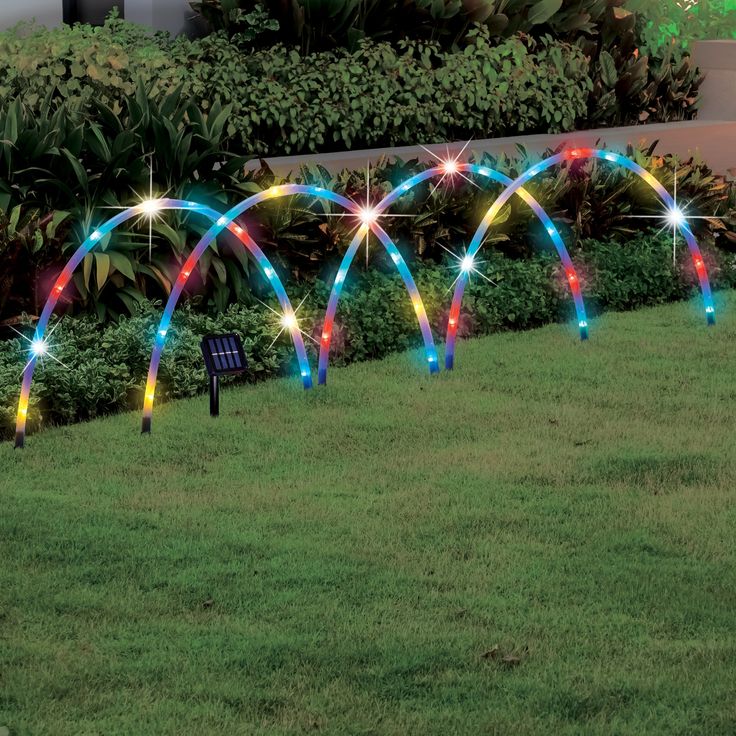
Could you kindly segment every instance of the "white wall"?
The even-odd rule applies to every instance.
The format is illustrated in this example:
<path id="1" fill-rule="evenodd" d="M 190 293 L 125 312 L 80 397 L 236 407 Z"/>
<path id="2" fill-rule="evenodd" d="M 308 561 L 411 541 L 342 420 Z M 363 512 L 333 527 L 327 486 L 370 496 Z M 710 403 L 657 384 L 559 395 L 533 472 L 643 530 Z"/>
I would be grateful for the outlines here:
<path id="1" fill-rule="evenodd" d="M 697 41 L 694 46 L 694 60 L 705 75 L 705 80 L 701 88 L 701 99 L 698 118 L 706 120 L 736 121 L 736 41 L 732 40 Z M 732 147 L 736 149 L 736 141 L 732 141 Z"/>
<path id="2" fill-rule="evenodd" d="M 62 0 L 0 0 L 0 28 L 10 27 L 23 20 L 29 20 L 35 18 L 38 22 L 48 26 L 59 25 L 62 21 Z"/>

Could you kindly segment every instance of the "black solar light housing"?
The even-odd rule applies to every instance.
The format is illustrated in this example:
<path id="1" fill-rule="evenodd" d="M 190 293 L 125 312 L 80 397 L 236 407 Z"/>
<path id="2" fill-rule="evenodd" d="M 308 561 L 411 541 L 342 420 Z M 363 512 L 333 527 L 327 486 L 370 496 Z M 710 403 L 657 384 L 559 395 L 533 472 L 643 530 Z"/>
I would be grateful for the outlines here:
<path id="1" fill-rule="evenodd" d="M 222 335 L 208 335 L 203 338 L 200 345 L 210 381 L 210 416 L 219 416 L 219 377 L 225 375 L 231 375 L 243 373 L 247 370 L 247 361 L 240 336 L 234 333 L 230 333 Z"/>

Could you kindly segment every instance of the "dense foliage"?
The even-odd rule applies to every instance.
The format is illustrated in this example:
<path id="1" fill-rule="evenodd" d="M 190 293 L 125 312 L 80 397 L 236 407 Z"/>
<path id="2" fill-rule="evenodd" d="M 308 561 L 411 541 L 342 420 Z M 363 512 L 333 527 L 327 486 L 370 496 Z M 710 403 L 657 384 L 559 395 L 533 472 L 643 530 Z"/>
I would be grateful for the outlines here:
<path id="1" fill-rule="evenodd" d="M 688 57 L 656 49 L 641 54 L 638 15 L 619 7 L 602 14 L 596 1 L 586 10 L 568 3 L 556 22 L 545 22 L 539 8 L 524 11 L 544 33 L 509 33 L 507 38 L 498 38 L 492 24 L 464 24 L 460 40 L 449 47 L 430 35 L 383 41 L 380 34 L 357 41 L 350 46 L 302 54 L 288 45 L 257 46 L 247 33 L 230 38 L 223 31 L 195 41 L 156 35 L 113 17 L 101 28 L 80 25 L 51 30 L 20 28 L 0 34 L 0 106 L 18 98 L 38 113 L 60 104 L 70 104 L 95 114 L 91 101 L 101 101 L 117 113 L 141 81 L 154 99 L 182 85 L 202 110 L 214 102 L 233 106 L 224 144 L 230 151 L 252 155 L 328 151 L 351 147 L 406 144 L 530 132 L 558 132 L 588 127 L 683 119 L 694 115 L 700 80 Z M 508 29 L 524 30 L 527 25 L 509 21 Z"/>
<path id="2" fill-rule="evenodd" d="M 688 49 L 694 41 L 705 39 L 723 39 L 736 38 L 736 0 L 668 0 L 664 3 L 660 0 L 627 0 L 626 7 L 639 14 L 642 18 L 641 27 L 642 49 L 647 50 L 656 50 L 669 47 Z"/>
<path id="3" fill-rule="evenodd" d="M 127 97 L 118 115 L 98 99 L 89 102 L 96 114 L 87 117 L 70 108 L 33 113 L 16 101 L 0 111 L 0 164 L 0 255 L 5 266 L 0 277 L 0 315 L 13 315 L 22 310 L 37 314 L 61 265 L 103 217 L 148 195 L 150 166 L 156 171 L 156 193 L 182 198 L 190 194 L 221 209 L 226 201 L 246 195 L 242 175 L 243 160 L 222 150 L 223 129 L 230 112 L 216 104 L 206 114 L 176 93 L 151 101 L 141 85 L 134 96 Z M 154 248 L 149 257 L 147 236 L 135 227 L 105 241 L 89 255 L 75 281 L 79 304 L 96 311 L 101 319 L 131 310 L 138 299 L 165 295 L 188 253 L 188 236 L 205 231 L 209 223 L 172 213 L 164 220 L 153 221 Z M 218 302 L 222 307 L 229 297 L 228 274 L 235 266 L 215 252 L 202 263 L 202 279 L 207 279 L 211 267 Z"/>
<path id="4" fill-rule="evenodd" d="M 57 274 L 75 248 L 115 208 L 128 206 L 149 195 L 149 165 L 154 175 L 153 193 L 207 202 L 221 211 L 249 195 L 280 182 L 266 169 L 245 175 L 242 159 L 226 152 L 223 141 L 230 110 L 215 103 L 206 114 L 176 93 L 152 101 L 141 85 L 116 116 L 106 104 L 91 99 L 92 117 L 63 106 L 54 112 L 32 113 L 17 101 L 0 112 L 0 253 L 6 266 L 0 276 L 0 319 L 16 319 L 24 312 L 37 315 Z M 131 222 L 104 240 L 86 259 L 65 299 L 66 309 L 94 312 L 102 322 L 136 310 L 137 301 L 166 298 L 185 257 L 210 224 L 199 216 L 167 212 L 152 222 L 149 253 L 148 222 Z M 603 232 L 630 235 L 647 222 L 629 216 L 656 211 L 656 200 L 638 178 L 601 162 L 553 170 L 535 181 L 535 197 L 569 229 L 568 243 Z M 248 222 L 286 280 L 310 281 L 319 276 L 328 278 L 347 245 L 353 222 L 350 218 L 327 217 L 317 202 L 304 198 L 258 208 Z M 401 199 L 395 209 L 406 217 L 391 219 L 388 228 L 409 258 L 439 262 L 445 245 L 458 249 L 469 241 L 481 213 L 491 205 L 499 186 L 488 183 L 477 189 L 459 178 L 436 189 L 431 181 Z M 188 295 L 220 311 L 229 303 L 261 294 L 262 285 L 240 250 L 231 251 L 227 235 L 203 257 L 198 274 L 188 286 Z M 700 162 L 653 156 L 651 151 L 629 151 L 643 167 L 653 171 L 669 191 L 676 186 L 693 214 L 725 213 L 726 184 Z M 497 222 L 493 234 L 496 247 L 512 258 L 530 257 L 545 237 L 521 200 L 513 199 Z M 316 166 L 301 170 L 295 180 L 315 182 L 360 201 L 365 197 L 366 173 L 345 171 L 334 177 Z M 390 161 L 371 172 L 371 201 L 375 201 L 422 168 L 417 162 Z M 515 177 L 533 162 L 522 151 L 515 161 L 482 156 L 478 161 Z M 377 266 L 389 268 L 378 249 L 371 250 Z"/>
<path id="5" fill-rule="evenodd" d="M 63 319 L 52 337 L 53 353 L 64 365 L 48 359 L 39 367 L 33 389 L 30 419 L 31 426 L 70 422 L 141 405 L 147 367 L 161 306 L 144 302 L 134 316 L 102 328 L 91 318 Z M 625 246 L 613 241 L 584 240 L 573 256 L 580 271 L 590 315 L 606 309 L 626 309 L 684 298 L 694 292 L 696 282 L 686 252 L 680 252 L 677 265 L 673 264 L 670 239 L 639 235 Z M 523 261 L 488 251 L 480 268 L 493 283 L 474 277 L 466 294 L 460 335 L 467 337 L 511 329 L 526 329 L 568 317 L 572 314 L 569 294 L 557 259 L 547 252 Z M 207 382 L 199 350 L 200 337 L 208 332 L 235 331 L 242 335 L 250 364 L 245 380 L 251 381 L 295 371 L 292 347 L 285 333 L 275 344 L 272 339 L 281 330 L 277 319 L 265 305 L 232 306 L 216 316 L 200 315 L 188 307 L 177 311 L 161 366 L 158 399 L 192 396 L 206 388 Z M 332 362 L 340 363 L 376 358 L 420 344 L 414 311 L 398 276 L 374 270 L 350 277 L 340 308 Z M 27 356 L 27 344 L 18 338 L 0 343 L 0 432 L 10 437 L 22 368 Z M 438 340 L 443 338 L 450 295 L 446 292 L 456 273 L 449 261 L 439 265 L 421 265 L 415 274 Z M 318 333 L 327 295 L 327 284 L 319 282 L 307 293 L 299 315 L 302 329 Z M 736 286 L 736 260 L 717 251 L 706 253 L 715 286 Z"/>
<path id="6" fill-rule="evenodd" d="M 538 42 L 516 37 L 495 45 L 485 30 L 470 31 L 463 53 L 444 52 L 437 44 L 408 41 L 394 47 L 385 43 L 362 42 L 354 53 L 339 50 L 303 56 L 278 46 L 246 56 L 222 36 L 210 36 L 200 41 L 180 43 L 175 54 L 178 65 L 191 69 L 187 88 L 206 105 L 214 88 L 218 99 L 234 107 L 229 126 L 240 148 L 264 155 L 276 147 L 286 153 L 398 145 L 406 142 L 452 140 L 535 132 L 560 132 L 573 129 L 577 120 L 585 117 L 591 84 L 588 75 L 588 64 L 579 48 L 546 38 Z"/>
<path id="7" fill-rule="evenodd" d="M 588 0 L 415 0 L 408 2 L 377 0 L 367 3 L 356 0 L 290 0 L 286 2 L 267 0 L 192 0 L 191 4 L 214 29 L 225 31 L 242 42 L 263 45 L 284 41 L 297 44 L 305 51 L 339 46 L 350 47 L 365 37 L 396 41 L 407 38 L 437 41 L 449 46 L 460 43 L 471 23 L 483 24 L 494 35 L 506 37 L 519 32 L 536 35 L 551 33 L 557 38 L 572 40 L 584 34 L 590 37 L 601 35 L 610 22 L 629 13 L 637 13 L 643 43 L 651 52 L 669 44 L 673 38 L 687 45 L 693 39 L 727 37 L 736 33 L 736 2 L 732 0 Z"/>

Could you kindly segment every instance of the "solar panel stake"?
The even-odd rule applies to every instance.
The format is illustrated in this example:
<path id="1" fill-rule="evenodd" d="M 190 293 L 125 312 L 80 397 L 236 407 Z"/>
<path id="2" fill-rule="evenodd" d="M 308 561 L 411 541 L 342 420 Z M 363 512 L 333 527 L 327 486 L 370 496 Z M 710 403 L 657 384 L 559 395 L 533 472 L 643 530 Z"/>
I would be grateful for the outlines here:
<path id="1" fill-rule="evenodd" d="M 210 398 L 210 416 L 215 417 L 219 417 L 219 377 L 216 375 L 212 375 L 209 380 Z"/>
<path id="2" fill-rule="evenodd" d="M 206 368 L 209 378 L 210 406 L 210 416 L 219 417 L 220 376 L 244 373 L 247 369 L 247 361 L 240 337 L 235 333 L 230 333 L 223 335 L 207 335 L 202 339 L 201 348 Z"/>

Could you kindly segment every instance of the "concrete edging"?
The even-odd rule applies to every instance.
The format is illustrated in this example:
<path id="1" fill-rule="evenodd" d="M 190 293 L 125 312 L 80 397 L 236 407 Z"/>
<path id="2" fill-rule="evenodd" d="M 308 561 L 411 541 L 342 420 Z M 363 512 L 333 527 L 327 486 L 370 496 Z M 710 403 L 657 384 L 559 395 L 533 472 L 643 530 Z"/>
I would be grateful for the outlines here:
<path id="1" fill-rule="evenodd" d="M 683 157 L 700 156 L 717 174 L 730 174 L 736 178 L 736 119 L 732 121 L 700 120 L 573 132 L 555 135 L 536 135 L 489 139 L 472 141 L 468 147 L 468 152 L 513 155 L 517 153 L 517 147 L 521 145 L 530 153 L 540 155 L 546 150 L 556 148 L 564 143 L 574 147 L 604 146 L 622 154 L 629 144 L 647 146 L 659 140 L 656 150 L 660 153 L 672 153 Z M 317 164 L 334 174 L 344 169 L 359 170 L 385 157 L 426 162 L 436 160 L 419 145 L 388 148 L 283 157 L 267 157 L 263 159 L 277 175 L 282 176 L 298 172 L 302 165 Z M 447 152 L 457 154 L 466 143 L 454 142 L 447 144 L 434 144 L 425 147 L 439 156 L 445 157 Z M 259 168 L 259 159 L 253 159 L 247 166 L 252 170 Z"/>

